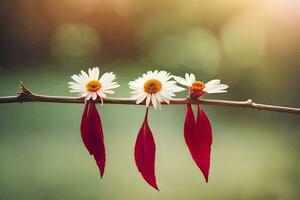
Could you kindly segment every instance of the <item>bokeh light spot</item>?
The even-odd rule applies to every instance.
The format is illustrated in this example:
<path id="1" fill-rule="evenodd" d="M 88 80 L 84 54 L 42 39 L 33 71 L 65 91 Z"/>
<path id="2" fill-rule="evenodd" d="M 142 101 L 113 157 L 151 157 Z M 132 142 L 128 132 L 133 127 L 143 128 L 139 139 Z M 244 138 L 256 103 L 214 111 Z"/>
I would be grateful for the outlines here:
<path id="1" fill-rule="evenodd" d="M 187 31 L 183 35 L 173 36 L 165 36 L 158 40 L 154 45 L 151 50 L 150 55 L 153 60 L 160 65 L 168 67 L 182 66 L 194 70 L 207 73 L 212 75 L 216 73 L 220 63 L 220 54 L 219 45 L 216 36 L 211 32 L 205 29 L 201 28 L 196 28 Z"/>
<path id="2" fill-rule="evenodd" d="M 259 18 L 255 16 L 251 15 L 247 15 L 236 18 L 228 23 L 222 30 L 221 35 L 222 44 L 226 58 L 231 66 L 236 67 L 246 67 L 255 66 L 259 64 L 265 54 L 266 44 L 266 40 L 263 26 L 260 22 Z"/>
<path id="3" fill-rule="evenodd" d="M 78 58 L 93 57 L 99 54 L 101 47 L 101 43 L 100 38 L 98 32 L 91 27 L 87 25 L 82 24 L 68 23 L 69 24 L 64 24 L 57 28 L 53 35 L 51 42 L 51 51 L 54 56 L 60 58 Z"/>

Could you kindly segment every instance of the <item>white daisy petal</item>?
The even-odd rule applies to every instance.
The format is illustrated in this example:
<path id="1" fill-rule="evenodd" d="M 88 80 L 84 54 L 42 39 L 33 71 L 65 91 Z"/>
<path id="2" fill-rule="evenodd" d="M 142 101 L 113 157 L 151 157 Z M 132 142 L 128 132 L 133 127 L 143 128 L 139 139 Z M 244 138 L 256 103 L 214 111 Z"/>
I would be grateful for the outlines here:
<path id="1" fill-rule="evenodd" d="M 112 85 L 104 87 L 102 88 L 105 89 L 114 89 L 120 87 L 120 85 L 116 84 L 117 85 Z"/>
<path id="2" fill-rule="evenodd" d="M 137 93 L 131 96 L 131 100 L 132 99 L 136 100 L 141 98 L 142 97 L 147 96 L 147 94 L 143 92 L 141 93 Z"/>
<path id="3" fill-rule="evenodd" d="M 178 76 L 173 76 L 173 77 L 176 81 L 182 85 L 190 87 L 188 86 L 192 86 L 188 83 L 190 82 L 185 81 L 187 80 L 183 78 Z"/>
<path id="4" fill-rule="evenodd" d="M 194 74 L 190 74 L 190 76 L 187 72 L 185 75 L 185 79 L 180 77 L 175 78 L 176 77 L 174 77 L 176 81 L 181 84 L 189 87 L 193 85 L 192 84 L 196 81 L 195 75 Z"/>
<path id="5" fill-rule="evenodd" d="M 228 91 L 224 90 L 228 88 L 228 86 L 224 84 L 219 84 L 220 82 L 220 80 L 214 80 L 210 81 L 206 84 L 205 85 L 204 91 L 208 93 L 223 93 Z"/>
<path id="6" fill-rule="evenodd" d="M 77 75 L 74 75 L 70 77 L 76 82 L 79 83 L 83 82 L 83 81 L 82 77 Z"/>
<path id="7" fill-rule="evenodd" d="M 95 67 L 91 69 L 90 79 L 91 78 L 93 80 L 98 80 L 99 76 L 99 68 L 97 67 Z"/>
<path id="8" fill-rule="evenodd" d="M 218 92 L 223 91 L 226 89 L 211 89 L 209 90 L 205 89 L 204 91 L 208 93 L 220 93 Z"/>
<path id="9" fill-rule="evenodd" d="M 215 79 L 213 80 L 212 80 L 208 82 L 205 84 L 207 88 L 208 87 L 214 86 L 220 84 L 220 80 L 219 79 Z"/>
<path id="10" fill-rule="evenodd" d="M 75 90 L 69 90 L 69 92 L 74 93 L 79 93 L 81 91 Z"/>
<path id="11" fill-rule="evenodd" d="M 98 96 L 102 98 L 106 98 L 106 94 L 104 92 L 98 91 L 97 92 Z"/>
<path id="12" fill-rule="evenodd" d="M 158 93 L 162 96 L 162 99 L 166 102 L 165 100 L 171 99 L 171 95 L 166 91 L 162 91 Z"/>
<path id="13" fill-rule="evenodd" d="M 156 95 L 157 102 L 157 106 L 160 110 L 161 108 L 161 102 L 163 101 L 159 93 L 154 94 Z"/>
<path id="14" fill-rule="evenodd" d="M 176 84 L 176 81 L 166 81 L 164 85 L 167 86 L 172 86 Z"/>
<path id="15" fill-rule="evenodd" d="M 144 91 L 142 90 L 134 90 L 129 93 L 134 94 L 142 93 Z"/>
<path id="16" fill-rule="evenodd" d="M 92 99 L 95 100 L 97 99 L 97 94 L 98 93 L 94 92 L 92 94 Z"/>
<path id="17" fill-rule="evenodd" d="M 104 93 L 110 94 L 114 94 L 116 93 L 112 90 L 103 90 Z"/>
<path id="18" fill-rule="evenodd" d="M 188 80 L 189 80 L 189 74 L 187 72 L 185 75 L 185 79 Z"/>
<path id="19" fill-rule="evenodd" d="M 222 84 L 209 88 L 212 90 L 221 90 L 229 88 L 228 87 L 228 86 L 224 84 Z"/>
<path id="20" fill-rule="evenodd" d="M 89 68 L 88 71 L 88 75 L 92 80 L 93 78 L 93 70 Z"/>
<path id="21" fill-rule="evenodd" d="M 146 103 L 146 107 L 148 107 L 150 103 L 151 98 L 151 94 L 148 94 L 147 96 Z"/>
<path id="22" fill-rule="evenodd" d="M 168 104 L 170 104 L 170 101 L 168 99 L 164 99 L 164 101 Z M 171 98 L 170 97 L 170 99 L 171 99 Z"/>
<path id="23" fill-rule="evenodd" d="M 82 87 L 82 85 L 69 85 L 69 88 L 76 89 L 84 90 L 86 88 Z"/>
<path id="24" fill-rule="evenodd" d="M 81 73 L 84 79 L 89 80 L 91 80 L 87 73 L 82 70 L 81 69 Z"/>
<path id="25" fill-rule="evenodd" d="M 95 69 L 94 76 L 95 80 L 98 80 L 99 78 L 99 72 L 100 74 L 99 69 L 98 67 L 93 68 Z"/>
<path id="26" fill-rule="evenodd" d="M 139 98 L 137 99 L 136 104 L 140 104 L 143 100 L 144 101 L 147 96 L 148 95 L 144 94 Z"/>
<path id="27" fill-rule="evenodd" d="M 171 86 L 167 86 L 166 85 L 165 90 L 169 91 L 178 92 L 184 91 L 185 89 L 176 85 L 174 86 L 175 85 Z"/>
<path id="28" fill-rule="evenodd" d="M 93 94 L 94 93 L 90 93 L 86 96 L 86 100 L 92 99 L 91 98 Z"/>
<path id="29" fill-rule="evenodd" d="M 84 92 L 80 94 L 81 97 L 85 97 L 89 95 L 90 94 L 89 90 L 88 92 Z"/>
<path id="30" fill-rule="evenodd" d="M 191 83 L 195 82 L 196 78 L 195 80 L 195 76 L 192 72 L 190 75 L 190 81 Z"/>
<path id="31" fill-rule="evenodd" d="M 155 93 L 154 92 L 151 96 L 151 100 L 153 101 L 151 101 L 154 108 L 157 109 L 157 101 Z"/>
<path id="32" fill-rule="evenodd" d="M 226 90 L 220 90 L 218 91 L 211 91 L 206 93 L 226 93 L 228 91 Z"/>
<path id="33" fill-rule="evenodd" d="M 161 93 L 156 93 L 155 96 L 156 94 L 156 98 L 158 103 L 163 102 L 163 100 L 160 94 Z"/>
<path id="34" fill-rule="evenodd" d="M 106 73 L 100 78 L 100 82 L 104 84 L 105 85 L 110 83 L 114 81 L 116 77 L 115 76 L 111 71 L 110 73 Z"/>

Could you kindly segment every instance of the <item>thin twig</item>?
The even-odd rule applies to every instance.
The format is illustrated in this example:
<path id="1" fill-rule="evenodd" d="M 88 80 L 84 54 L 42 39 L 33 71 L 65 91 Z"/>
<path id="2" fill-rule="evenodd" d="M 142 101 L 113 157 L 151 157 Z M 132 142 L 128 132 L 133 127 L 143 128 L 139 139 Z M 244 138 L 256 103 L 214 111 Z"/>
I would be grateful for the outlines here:
<path id="1" fill-rule="evenodd" d="M 245 101 L 238 101 L 218 100 L 196 99 L 196 100 L 185 98 L 176 98 L 170 101 L 170 105 L 183 105 L 188 103 L 197 105 L 199 104 L 204 105 L 225 106 L 238 107 L 242 107 L 260 110 L 265 110 L 278 112 L 289 113 L 300 114 L 300 108 L 287 107 L 270 105 L 256 103 L 249 99 Z M 75 97 L 55 96 L 38 95 L 33 93 L 25 87 L 23 83 L 21 83 L 21 89 L 17 96 L 8 96 L 0 97 L 0 103 L 12 103 L 35 102 L 43 102 L 64 103 L 84 103 L 84 98 Z M 128 98 L 106 98 L 102 100 L 106 104 L 117 104 L 132 105 L 136 105 L 135 100 Z M 145 102 L 143 102 L 138 105 L 145 105 Z M 96 101 L 100 104 L 100 99 Z"/>

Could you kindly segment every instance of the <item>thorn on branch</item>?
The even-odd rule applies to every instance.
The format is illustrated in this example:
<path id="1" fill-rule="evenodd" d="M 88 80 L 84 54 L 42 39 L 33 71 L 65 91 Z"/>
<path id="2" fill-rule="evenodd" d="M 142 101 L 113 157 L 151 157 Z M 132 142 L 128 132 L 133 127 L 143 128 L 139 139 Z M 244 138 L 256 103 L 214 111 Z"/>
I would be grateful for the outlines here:
<path id="1" fill-rule="evenodd" d="M 21 80 L 20 87 L 20 92 L 16 93 L 18 94 L 17 98 L 18 97 L 20 103 L 23 103 L 24 100 L 28 99 L 28 97 L 33 96 L 33 93 L 28 89 L 26 87 Z"/>
<path id="2" fill-rule="evenodd" d="M 252 105 L 253 104 L 253 100 L 252 99 L 248 99 L 246 102 L 247 104 Z"/>
<path id="3" fill-rule="evenodd" d="M 23 83 L 22 81 L 20 84 L 20 92 L 17 94 L 20 96 L 29 96 L 33 94 L 30 90 L 26 88 L 26 87 Z"/>

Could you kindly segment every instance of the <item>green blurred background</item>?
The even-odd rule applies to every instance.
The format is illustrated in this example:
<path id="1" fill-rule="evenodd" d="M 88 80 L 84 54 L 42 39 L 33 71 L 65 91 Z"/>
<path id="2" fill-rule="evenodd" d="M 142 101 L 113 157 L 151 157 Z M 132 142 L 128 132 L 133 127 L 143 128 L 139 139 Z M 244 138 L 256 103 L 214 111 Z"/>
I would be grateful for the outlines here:
<path id="1" fill-rule="evenodd" d="M 198 0 L 151 0 L 0 0 L 0 96 L 15 95 L 21 81 L 35 93 L 51 95 L 69 95 L 67 84 L 71 75 L 89 67 L 99 66 L 102 72 L 111 71 L 116 73 L 121 86 L 116 92 L 116 97 L 129 97 L 127 82 L 152 69 L 165 69 L 176 75 L 192 72 L 205 81 L 218 78 L 230 86 L 228 93 L 219 95 L 207 95 L 206 98 L 218 99 L 245 100 L 249 98 L 262 103 L 299 107 L 300 55 L 300 2 L 296 0 L 214 0 L 210 1 Z M 237 108 L 204 106 L 213 126 L 214 139 L 212 150 L 210 181 L 206 185 L 202 175 L 192 160 L 185 145 L 182 131 L 185 112 L 184 106 L 164 106 L 160 112 L 150 111 L 149 121 L 157 144 L 156 171 L 160 192 L 155 191 L 146 184 L 135 167 L 133 149 L 136 136 L 143 119 L 145 110 L 143 106 L 111 105 L 98 106 L 103 122 L 107 149 L 107 160 L 106 173 L 101 181 L 94 161 L 82 144 L 79 128 L 83 105 L 44 103 L 0 104 L 0 199 L 56 199 L 157 199 L 170 200 L 193 199 L 262 199 L 275 199 L 293 200 L 300 199 L 300 167 L 299 152 L 300 148 L 299 119 L 297 115 Z"/>

